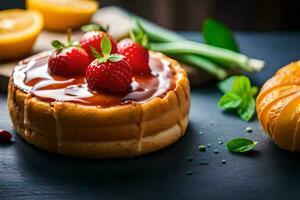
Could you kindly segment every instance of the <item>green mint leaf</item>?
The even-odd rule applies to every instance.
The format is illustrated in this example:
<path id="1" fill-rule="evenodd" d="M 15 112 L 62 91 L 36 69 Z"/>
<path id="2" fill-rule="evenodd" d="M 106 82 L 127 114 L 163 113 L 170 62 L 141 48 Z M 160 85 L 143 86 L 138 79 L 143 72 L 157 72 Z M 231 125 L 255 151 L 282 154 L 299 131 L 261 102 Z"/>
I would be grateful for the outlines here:
<path id="1" fill-rule="evenodd" d="M 242 94 L 248 93 L 251 89 L 251 83 L 249 78 L 245 76 L 237 76 L 234 81 L 233 83 L 233 87 L 232 89 L 235 93 Z"/>
<path id="2" fill-rule="evenodd" d="M 255 99 L 253 97 L 243 98 L 243 102 L 237 109 L 237 111 L 240 117 L 245 121 L 249 121 L 251 119 L 255 112 Z"/>
<path id="3" fill-rule="evenodd" d="M 84 32 L 99 31 L 108 32 L 109 27 L 108 26 L 104 27 L 99 24 L 87 24 L 89 25 L 85 25 L 80 29 Z"/>
<path id="4" fill-rule="evenodd" d="M 109 55 L 110 54 L 112 49 L 110 40 L 109 40 L 108 36 L 104 36 L 101 41 L 101 50 L 104 56 L 107 55 Z"/>
<path id="5" fill-rule="evenodd" d="M 205 42 L 210 45 L 227 49 L 237 52 L 239 52 L 239 49 L 232 32 L 228 27 L 221 23 L 215 20 L 211 19 L 206 19 L 203 24 L 202 28 L 202 32 Z"/>
<path id="6" fill-rule="evenodd" d="M 242 153 L 247 152 L 251 150 L 256 146 L 257 142 L 244 138 L 236 138 L 234 139 L 233 139 L 229 142 L 226 144 L 227 148 L 230 152 L 238 153 Z"/>
<path id="7" fill-rule="evenodd" d="M 89 46 L 92 52 L 94 57 L 98 59 L 101 59 L 102 58 L 100 54 L 98 52 L 93 46 Z"/>
<path id="8" fill-rule="evenodd" d="M 120 61 L 124 59 L 124 56 L 119 54 L 113 54 L 109 56 L 108 60 L 110 60 L 112 62 L 116 62 Z"/>
<path id="9" fill-rule="evenodd" d="M 258 90 L 258 88 L 254 86 L 251 86 L 251 83 L 248 77 L 244 76 L 233 76 L 223 81 L 218 84 L 218 88 L 223 92 L 225 93 L 221 98 L 218 103 L 218 106 L 223 109 L 234 109 L 240 117 L 242 119 L 245 121 L 249 121 L 253 116 L 255 112 L 255 98 L 257 94 Z"/>
<path id="10" fill-rule="evenodd" d="M 57 40 L 53 40 L 51 43 L 51 44 L 55 49 L 60 50 L 65 48 L 65 45 L 61 42 Z"/>
<path id="11" fill-rule="evenodd" d="M 225 80 L 218 83 L 217 86 L 220 91 L 224 93 L 231 91 L 233 88 L 233 83 L 236 77 L 237 76 L 232 76 L 230 77 Z"/>
<path id="12" fill-rule="evenodd" d="M 231 109 L 236 108 L 241 105 L 242 101 L 242 98 L 238 95 L 232 92 L 228 92 L 222 96 L 218 103 L 218 106 L 223 109 Z"/>

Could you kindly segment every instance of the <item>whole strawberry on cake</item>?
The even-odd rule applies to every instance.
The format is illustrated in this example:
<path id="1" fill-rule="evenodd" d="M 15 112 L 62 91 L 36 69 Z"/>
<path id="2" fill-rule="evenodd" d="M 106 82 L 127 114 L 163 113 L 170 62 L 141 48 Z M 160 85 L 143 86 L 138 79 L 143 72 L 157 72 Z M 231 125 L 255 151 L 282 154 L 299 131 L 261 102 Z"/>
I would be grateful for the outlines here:
<path id="1" fill-rule="evenodd" d="M 70 156 L 99 159 L 104 158 L 131 157 L 155 151 L 170 145 L 179 139 L 185 133 L 188 123 L 188 118 L 190 103 L 190 95 L 189 82 L 186 74 L 178 62 L 160 53 L 150 51 L 146 48 L 147 39 L 145 35 L 132 35 L 132 39 L 128 38 L 116 43 L 108 33 L 103 30 L 91 30 L 84 35 L 79 42 L 73 42 L 69 36 L 67 43 L 52 41 L 54 50 L 43 52 L 21 61 L 16 67 L 9 82 L 8 107 L 14 125 L 19 135 L 32 144 L 48 151 Z"/>

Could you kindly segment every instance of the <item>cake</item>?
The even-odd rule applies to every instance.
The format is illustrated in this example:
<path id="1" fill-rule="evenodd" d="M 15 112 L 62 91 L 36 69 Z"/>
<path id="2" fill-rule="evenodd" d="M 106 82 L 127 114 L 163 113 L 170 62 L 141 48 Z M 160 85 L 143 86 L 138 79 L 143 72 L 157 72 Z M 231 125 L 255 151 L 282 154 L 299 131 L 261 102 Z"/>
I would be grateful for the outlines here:
<path id="1" fill-rule="evenodd" d="M 147 49 L 144 35 L 132 33 L 132 39 L 124 39 L 118 43 L 100 26 L 93 25 L 89 28 L 87 33 L 82 36 L 79 43 L 72 40 L 69 30 L 67 44 L 56 40 L 51 43 L 55 50 L 42 52 L 19 62 L 15 68 L 9 82 L 8 95 L 8 108 L 14 126 L 18 134 L 28 142 L 44 150 L 70 156 L 96 159 L 111 158 L 132 157 L 162 149 L 178 140 L 185 132 L 187 127 L 190 104 L 190 90 L 187 75 L 178 62 L 158 52 L 152 52 Z"/>
<path id="2" fill-rule="evenodd" d="M 94 93 L 89 90 L 83 76 L 73 77 L 62 77 L 49 74 L 47 63 L 52 51 L 40 53 L 20 62 L 16 67 L 9 82 L 8 97 L 8 107 L 13 124 L 18 134 L 29 143 L 48 151 L 71 156 L 97 159 L 102 158 L 131 157 L 159 150 L 175 142 L 184 134 L 188 124 L 190 101 L 189 81 L 185 72 L 176 61 L 156 52 L 150 52 L 149 65 L 153 74 L 146 76 L 134 74 L 129 93 L 125 95 L 114 95 L 103 93 Z"/>

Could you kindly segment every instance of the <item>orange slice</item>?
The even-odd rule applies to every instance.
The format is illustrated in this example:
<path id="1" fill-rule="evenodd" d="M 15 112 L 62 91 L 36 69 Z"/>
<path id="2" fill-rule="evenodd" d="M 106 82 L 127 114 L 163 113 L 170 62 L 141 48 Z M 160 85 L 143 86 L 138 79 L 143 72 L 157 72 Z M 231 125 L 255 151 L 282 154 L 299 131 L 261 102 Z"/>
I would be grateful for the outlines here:
<path id="1" fill-rule="evenodd" d="M 38 12 L 19 9 L 13 9 L 9 10 L 0 11 L 0 60 L 12 59 L 17 58 L 23 57 L 30 53 L 31 50 L 37 37 L 41 31 L 43 26 L 43 18 Z"/>
<path id="2" fill-rule="evenodd" d="M 85 24 L 89 23 L 92 16 L 98 9 L 98 2 L 93 0 L 27 0 L 26 3 L 28 9 L 32 10 L 36 10 L 40 12 L 44 17 L 44 27 L 47 29 L 56 31 L 65 32 L 69 28 L 73 28 L 75 29 L 80 27 Z"/>

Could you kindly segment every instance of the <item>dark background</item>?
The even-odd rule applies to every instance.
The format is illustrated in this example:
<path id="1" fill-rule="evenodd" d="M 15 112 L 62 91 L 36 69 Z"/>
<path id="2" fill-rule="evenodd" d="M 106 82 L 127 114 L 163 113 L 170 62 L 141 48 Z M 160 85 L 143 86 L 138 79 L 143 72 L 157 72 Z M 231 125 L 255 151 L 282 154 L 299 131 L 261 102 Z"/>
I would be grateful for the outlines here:
<path id="1" fill-rule="evenodd" d="M 101 0 L 101 6 L 117 5 L 125 8 L 169 28 L 177 30 L 199 30 L 202 22 L 204 18 L 209 17 L 215 18 L 225 23 L 235 30 L 300 30 L 300 24 L 299 15 L 300 5 L 299 1 L 287 0 Z M 0 0 L 0 9 L 15 8 L 24 8 L 25 6 L 24 0 Z"/>
<path id="2" fill-rule="evenodd" d="M 199 89 L 193 89 L 191 96 L 191 107 L 189 127 L 185 136 L 173 145 L 161 151 L 138 158 L 126 160 L 105 160 L 93 161 L 70 158 L 47 153 L 28 144 L 19 137 L 15 137 L 17 141 L 14 145 L 0 146 L 0 199 L 24 200 L 47 199 L 164 199 L 218 199 L 222 200 L 229 199 L 268 199 L 300 199 L 300 158 L 298 154 L 280 150 L 262 130 L 256 117 L 247 124 L 235 116 L 221 112 L 217 106 L 217 102 L 221 95 L 213 85 Z M 294 1 L 278 0 L 197 0 L 102 0 L 102 6 L 111 5 L 119 5 L 158 23 L 177 30 L 198 30 L 204 17 L 214 17 L 224 22 L 236 30 L 300 30 L 299 7 Z M 236 36 L 242 51 L 247 55 L 265 60 L 267 65 L 261 73 L 250 75 L 253 82 L 260 85 L 273 74 L 280 67 L 292 61 L 299 59 L 300 51 L 300 32 L 237 32 Z M 247 154 L 232 154 L 228 152 L 224 144 L 231 139 L 237 137 L 246 137 L 259 142 L 255 150 Z M 8 115 L 5 95 L 0 95 L 0 128 L 10 131 L 15 133 Z M 0 0 L 0 8 L 25 7 L 22 0 Z M 191 40 L 199 41 L 200 35 L 196 33 L 184 33 L 185 37 Z M 199 144 L 211 144 L 211 148 L 207 148 L 206 152 L 199 152 L 197 148 Z M 246 126 L 254 127 L 252 133 L 245 133 Z M 194 156 L 194 161 L 186 161 L 189 156 Z M 207 161 L 207 165 L 199 165 L 202 161 Z M 225 141 L 223 145 L 218 144 L 219 140 Z M 193 175 L 187 175 L 186 171 L 191 171 Z M 226 159 L 226 164 L 221 163 L 222 159 Z M 216 148 L 220 153 L 213 153 Z"/>

